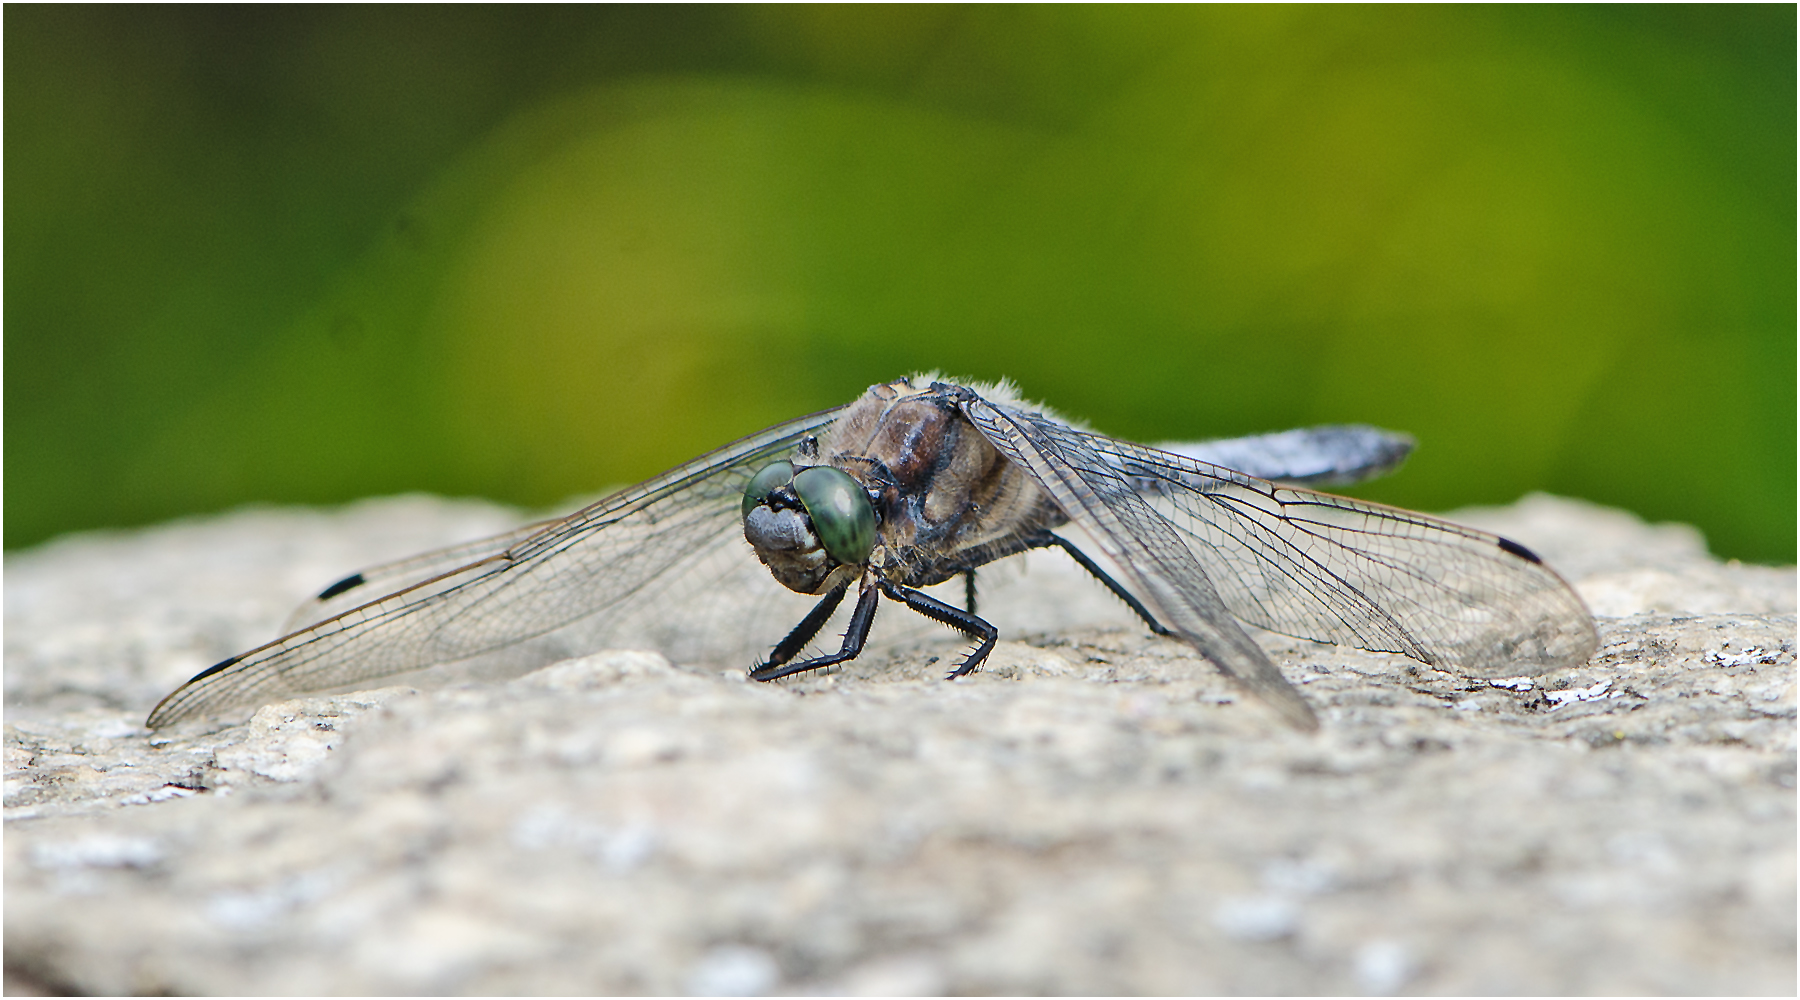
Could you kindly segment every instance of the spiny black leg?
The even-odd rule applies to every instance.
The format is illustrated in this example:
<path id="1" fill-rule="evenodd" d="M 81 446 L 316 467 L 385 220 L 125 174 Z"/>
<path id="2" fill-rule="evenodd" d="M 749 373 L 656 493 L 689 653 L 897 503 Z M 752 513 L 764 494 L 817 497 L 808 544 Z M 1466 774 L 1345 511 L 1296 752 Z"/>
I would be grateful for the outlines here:
<path id="1" fill-rule="evenodd" d="M 785 665 L 772 655 L 770 662 L 752 669 L 749 676 L 755 681 L 768 681 L 854 659 L 860 652 L 867 638 L 878 602 L 879 589 L 865 586 L 861 593 L 839 652 Z M 839 590 L 821 602 L 777 648 L 777 654 L 786 648 L 788 657 L 793 656 L 822 626 L 848 587 Z M 806 634 L 796 641 L 804 629 Z"/>
<path id="2" fill-rule="evenodd" d="M 846 583 L 828 594 L 807 614 L 773 650 L 768 659 L 752 670 L 762 670 L 787 663 L 810 642 L 829 619 L 841 602 L 850 584 Z"/>
<path id="3" fill-rule="evenodd" d="M 1172 632 L 1160 624 L 1143 604 L 1112 578 L 1094 561 L 1069 541 L 1053 534 L 1047 534 L 1041 547 L 1056 547 L 1063 550 L 1115 595 L 1121 599 L 1147 623 L 1153 633 L 1163 636 L 1174 636 Z"/>
<path id="4" fill-rule="evenodd" d="M 920 592 L 899 586 L 884 580 L 879 583 L 881 592 L 921 614 L 980 640 L 979 645 L 959 664 L 950 671 L 946 679 L 963 676 L 975 669 L 987 658 L 998 638 L 998 630 L 985 620 L 939 601 Z"/>
<path id="5" fill-rule="evenodd" d="M 975 569 L 964 570 L 966 600 L 965 601 L 965 611 L 972 616 L 976 613 L 976 584 Z"/>

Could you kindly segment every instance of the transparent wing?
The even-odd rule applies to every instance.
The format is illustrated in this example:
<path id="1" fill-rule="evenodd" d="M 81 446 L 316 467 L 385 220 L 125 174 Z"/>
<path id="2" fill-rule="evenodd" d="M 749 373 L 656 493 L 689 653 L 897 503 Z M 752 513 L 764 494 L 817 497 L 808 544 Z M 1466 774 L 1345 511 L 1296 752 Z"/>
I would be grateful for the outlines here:
<path id="1" fill-rule="evenodd" d="M 958 396 L 963 413 L 1001 453 L 1029 472 L 1071 519 L 1089 533 L 1116 565 L 1122 584 L 1144 603 L 1160 623 L 1190 644 L 1228 676 L 1268 703 L 1293 725 L 1306 731 L 1319 725 L 1310 707 L 1283 677 L 1264 651 L 1239 627 L 1205 568 L 1174 526 L 1139 493 L 1139 485 L 1108 460 L 1103 449 L 1117 441 L 1075 430 L 1057 421 L 990 403 L 965 388 Z"/>
<path id="2" fill-rule="evenodd" d="M 1160 443 L 1154 448 L 1268 480 L 1315 485 L 1355 483 L 1386 474 L 1401 465 L 1415 445 L 1410 436 L 1363 425 L 1325 425 L 1231 439 Z"/>
<path id="3" fill-rule="evenodd" d="M 980 401 L 964 408 L 996 445 L 1034 472 L 1069 515 L 1095 535 L 1117 562 L 1139 561 L 1127 574 L 1175 618 L 1213 615 L 1219 606 L 1241 620 L 1281 634 L 1403 655 L 1475 675 L 1535 674 L 1585 661 L 1599 645 L 1593 622 L 1581 600 L 1563 580 L 1518 543 L 1419 514 L 1280 485 L 1194 460 L 1071 428 L 1051 419 Z M 1256 663 L 1226 664 L 1195 643 L 1229 673 L 1261 669 Z M 1226 632 L 1217 621 L 1207 621 L 1213 632 Z"/>
<path id="4" fill-rule="evenodd" d="M 1188 479 L 1197 471 L 1214 479 L 1204 490 L 1160 491 L 1151 502 L 1210 571 L 1228 607 L 1237 618 L 1277 633 L 1375 651 L 1400 653 L 1426 663 L 1478 676 L 1534 675 L 1587 661 L 1599 644 L 1590 612 L 1566 582 L 1524 547 L 1503 538 L 1405 510 L 1275 484 L 1222 469 L 1196 470 L 1191 462 L 1121 442 L 1110 442 L 1117 466 L 1137 482 Z"/>
<path id="5" fill-rule="evenodd" d="M 483 562 L 563 520 L 559 518 L 531 523 L 490 537 L 439 549 L 361 570 L 335 582 L 296 608 L 284 622 L 280 634 L 287 635 L 368 603 L 373 595 L 393 594 L 465 566 Z"/>
<path id="6" fill-rule="evenodd" d="M 831 423 L 842 406 L 768 428 L 604 499 L 568 517 L 365 571 L 332 585 L 310 603 L 322 610 L 359 592 L 380 595 L 203 672 L 161 701 L 146 723 L 153 728 L 214 709 L 276 695 L 336 687 L 481 654 L 532 638 L 581 620 L 639 617 L 655 596 L 693 583 L 695 577 L 747 579 L 744 563 L 756 564 L 741 536 L 740 501 L 745 484 L 764 463 L 792 452 L 799 442 Z"/>

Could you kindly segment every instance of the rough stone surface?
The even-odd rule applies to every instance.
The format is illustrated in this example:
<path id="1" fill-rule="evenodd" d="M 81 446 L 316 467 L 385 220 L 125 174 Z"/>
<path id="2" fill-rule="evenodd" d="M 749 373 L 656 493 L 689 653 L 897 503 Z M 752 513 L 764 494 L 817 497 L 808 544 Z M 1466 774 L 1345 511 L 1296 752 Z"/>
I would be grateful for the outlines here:
<path id="1" fill-rule="evenodd" d="M 507 682 L 374 690 L 268 704 L 237 725 L 147 733 L 140 723 L 155 699 L 202 666 L 265 640 L 295 601 L 355 566 L 499 529 L 514 516 L 498 508 L 410 497 L 328 511 L 251 511 L 142 531 L 68 538 L 6 559 L 5 948 L 8 992 L 331 994 L 447 993 L 1794 993 L 1796 986 L 1794 571 L 1714 562 L 1696 532 L 1549 496 L 1456 516 L 1523 540 L 1573 580 L 1599 616 L 1603 648 L 1589 664 L 1525 684 L 1466 679 L 1396 658 L 1266 636 L 1262 641 L 1322 714 L 1321 734 L 1292 733 L 1180 646 L 1135 629 L 1102 591 L 1041 560 L 1013 578 L 995 607 L 1006 635 L 988 669 L 956 684 L 938 679 L 955 646 L 925 633 L 877 643 L 847 670 L 771 686 L 625 649 L 572 658 Z"/>

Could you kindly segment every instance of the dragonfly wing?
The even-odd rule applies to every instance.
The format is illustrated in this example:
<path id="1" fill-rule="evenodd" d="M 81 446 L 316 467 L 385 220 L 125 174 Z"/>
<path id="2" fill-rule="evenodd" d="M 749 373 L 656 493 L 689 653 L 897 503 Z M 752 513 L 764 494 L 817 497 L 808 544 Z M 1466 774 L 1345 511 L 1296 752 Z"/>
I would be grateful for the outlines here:
<path id="1" fill-rule="evenodd" d="M 286 636 L 370 602 L 371 595 L 384 595 L 406 590 L 456 569 L 483 562 L 562 520 L 552 519 L 527 524 L 490 537 L 450 546 L 364 569 L 336 581 L 295 609 L 286 620 L 280 631 Z"/>
<path id="2" fill-rule="evenodd" d="M 1231 610 L 1181 531 L 1140 495 L 1138 483 L 1120 471 L 1103 449 L 1112 439 L 1074 430 L 1060 421 L 989 402 L 965 388 L 958 398 L 963 413 L 1000 452 L 1031 475 L 1072 520 L 1090 533 L 1123 574 L 1122 583 L 1142 600 L 1159 620 L 1229 676 L 1275 708 L 1289 722 L 1305 731 L 1318 728 L 1315 714 L 1260 647 L 1234 622 Z"/>
<path id="3" fill-rule="evenodd" d="M 1110 439 L 1098 446 L 1133 481 L 1195 485 L 1196 476 L 1211 481 L 1199 489 L 1156 489 L 1151 500 L 1211 572 L 1228 606 L 1239 619 L 1290 636 L 1407 655 L 1420 661 L 1477 676 L 1533 675 L 1585 662 L 1599 646 L 1591 614 L 1570 586 L 1526 548 L 1510 540 L 1413 512 L 1272 483 Z"/>
<path id="4" fill-rule="evenodd" d="M 1599 645 L 1591 614 L 1567 583 L 1526 548 L 1510 540 L 1413 512 L 1277 484 L 1168 453 L 1066 428 L 1062 436 L 1076 437 L 1107 466 L 1136 486 L 1206 568 L 1229 609 L 1243 621 L 1290 636 L 1403 655 L 1477 676 L 1536 674 L 1584 662 Z"/>
<path id="5" fill-rule="evenodd" d="M 1398 467 L 1415 447 L 1412 437 L 1363 425 L 1326 425 L 1232 439 L 1158 444 L 1156 449 L 1265 479 L 1288 483 L 1320 485 L 1354 483 L 1384 475 Z"/>
<path id="6" fill-rule="evenodd" d="M 378 577 L 402 586 L 384 593 L 365 582 L 327 588 L 324 602 L 359 591 L 382 595 L 204 671 L 161 701 L 146 723 L 152 727 L 253 699 L 342 686 L 482 654 L 594 616 L 610 618 L 642 610 L 651 596 L 679 586 L 692 575 L 738 572 L 720 566 L 754 560 L 741 536 L 739 501 L 747 481 L 767 462 L 786 455 L 837 417 L 841 407 L 789 421 L 745 438 L 608 497 L 564 519 L 388 565 Z M 458 551 L 470 557 L 466 563 L 453 561 Z"/>

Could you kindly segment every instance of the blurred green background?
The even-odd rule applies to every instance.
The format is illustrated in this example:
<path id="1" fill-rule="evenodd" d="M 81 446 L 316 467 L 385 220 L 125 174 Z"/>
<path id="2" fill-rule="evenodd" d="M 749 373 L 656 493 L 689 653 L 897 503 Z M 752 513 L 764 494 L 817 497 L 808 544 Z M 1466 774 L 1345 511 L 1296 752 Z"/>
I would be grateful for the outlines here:
<path id="1" fill-rule="evenodd" d="M 1075 7 L 131 8 L 5 7 L 5 545 L 13 549 L 71 529 L 143 523 L 250 502 L 327 503 L 404 490 L 481 495 L 535 507 L 645 476 L 773 421 L 851 399 L 867 385 L 922 368 L 1018 380 L 1027 395 L 1115 435 L 1143 440 L 1230 435 L 1326 421 L 1364 421 L 1414 433 L 1422 447 L 1402 473 L 1362 495 L 1431 511 L 1550 490 L 1701 526 L 1717 554 L 1783 564 L 1795 559 L 1795 8 L 1097 8 Z"/>

